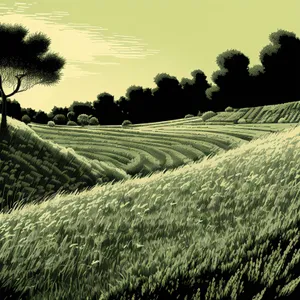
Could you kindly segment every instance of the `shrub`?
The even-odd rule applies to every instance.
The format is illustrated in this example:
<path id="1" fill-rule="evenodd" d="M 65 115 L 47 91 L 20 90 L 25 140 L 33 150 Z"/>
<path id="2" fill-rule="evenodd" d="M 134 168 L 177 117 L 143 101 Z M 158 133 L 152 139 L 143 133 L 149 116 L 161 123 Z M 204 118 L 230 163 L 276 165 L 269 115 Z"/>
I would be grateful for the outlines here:
<path id="1" fill-rule="evenodd" d="M 200 111 L 199 110 L 197 116 L 202 116 L 203 113 Z"/>
<path id="2" fill-rule="evenodd" d="M 129 126 L 133 123 L 129 120 L 124 120 L 122 124 L 122 126 Z"/>
<path id="3" fill-rule="evenodd" d="M 225 110 L 225 112 L 233 112 L 234 110 L 232 107 L 228 106 Z"/>
<path id="4" fill-rule="evenodd" d="M 89 123 L 89 116 L 86 114 L 80 114 L 77 119 L 77 122 L 82 125 L 82 126 L 90 124 Z"/>
<path id="5" fill-rule="evenodd" d="M 31 122 L 31 118 L 26 114 L 22 116 L 21 121 L 25 123 L 25 124 L 29 124 Z"/>
<path id="6" fill-rule="evenodd" d="M 239 124 L 243 124 L 247 123 L 246 119 L 245 118 L 241 118 L 236 122 Z"/>
<path id="7" fill-rule="evenodd" d="M 190 118 L 195 116 L 192 114 L 188 114 L 184 116 L 186 117 L 184 118 Z"/>
<path id="8" fill-rule="evenodd" d="M 216 113 L 212 111 L 208 111 L 206 112 L 202 115 L 203 122 L 204 121 L 205 121 L 211 118 L 216 115 Z"/>
<path id="9" fill-rule="evenodd" d="M 92 125 L 99 125 L 99 122 L 97 118 L 95 117 L 93 117 L 89 119 L 89 124 Z"/>
<path id="10" fill-rule="evenodd" d="M 67 118 L 71 121 L 75 121 L 76 120 L 76 116 L 74 112 L 72 111 L 71 111 L 67 114 Z"/>
<path id="11" fill-rule="evenodd" d="M 78 125 L 76 122 L 72 121 L 68 121 L 67 124 L 69 126 L 74 126 Z"/>
<path id="12" fill-rule="evenodd" d="M 286 119 L 282 117 L 282 119 L 281 117 L 278 121 L 278 123 L 288 123 L 288 119 L 287 121 Z"/>
<path id="13" fill-rule="evenodd" d="M 48 121 L 47 125 L 51 127 L 54 127 L 55 125 L 56 124 L 52 121 Z"/>
<path id="14" fill-rule="evenodd" d="M 65 115 L 61 114 L 58 114 L 54 116 L 53 121 L 54 121 L 56 125 L 65 125 L 67 123 L 67 119 L 66 119 Z"/>

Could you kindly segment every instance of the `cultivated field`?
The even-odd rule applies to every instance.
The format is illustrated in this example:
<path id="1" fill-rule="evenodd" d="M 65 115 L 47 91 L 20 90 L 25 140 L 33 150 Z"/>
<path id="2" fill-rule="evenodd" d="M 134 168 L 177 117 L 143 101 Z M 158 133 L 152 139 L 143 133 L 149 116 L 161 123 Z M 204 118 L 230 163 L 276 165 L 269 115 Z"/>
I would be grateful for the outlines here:
<path id="1" fill-rule="evenodd" d="M 174 168 L 187 163 L 201 159 L 206 156 L 226 151 L 234 148 L 243 143 L 268 133 L 277 131 L 296 125 L 294 124 L 264 124 L 257 126 L 250 124 L 218 125 L 206 125 L 200 122 L 196 126 L 196 121 L 188 119 L 184 124 L 178 125 L 172 125 L 172 121 L 168 121 L 168 126 L 162 125 L 159 127 L 145 126 L 130 128 L 114 128 L 98 126 L 78 127 L 73 127 L 61 126 L 51 127 L 44 125 L 32 124 L 32 129 L 41 137 L 45 140 L 49 140 L 62 146 L 74 149 L 79 154 L 87 158 L 104 161 L 123 170 L 130 175 L 140 174 L 145 175 L 158 170 Z"/>

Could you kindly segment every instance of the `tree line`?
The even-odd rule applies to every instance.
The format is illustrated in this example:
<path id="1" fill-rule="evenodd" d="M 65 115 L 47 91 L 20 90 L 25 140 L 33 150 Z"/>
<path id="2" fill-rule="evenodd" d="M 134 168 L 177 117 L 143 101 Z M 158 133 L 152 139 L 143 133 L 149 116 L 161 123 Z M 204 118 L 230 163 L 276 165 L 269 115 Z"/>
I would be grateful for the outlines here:
<path id="1" fill-rule="evenodd" d="M 68 107 L 55 107 L 47 114 L 41 110 L 37 111 L 31 108 L 21 108 L 20 104 L 15 100 L 6 99 L 7 115 L 20 120 L 45 124 L 49 121 L 54 121 L 55 124 L 65 125 L 68 121 L 73 123 L 78 121 L 78 117 L 83 114 L 93 118 L 102 125 L 114 125 L 121 124 L 125 120 L 129 120 L 133 123 L 145 123 L 183 118 L 187 114 L 196 115 L 208 111 L 224 111 L 227 106 L 236 108 L 260 106 L 300 100 L 300 86 L 299 82 L 300 62 L 300 40 L 293 32 L 278 30 L 269 35 L 270 43 L 260 51 L 259 56 L 261 64 L 249 67 L 250 60 L 245 54 L 238 50 L 232 49 L 226 51 L 217 56 L 216 61 L 219 69 L 212 74 L 213 85 L 209 84 L 203 71 L 197 70 L 191 71 L 191 78 L 182 78 L 180 82 L 176 77 L 165 73 L 161 73 L 154 77 L 156 87 L 152 89 L 139 86 L 131 86 L 127 89 L 126 94 L 118 99 L 106 92 L 99 94 L 95 100 L 83 102 L 75 101 Z M 58 68 L 63 62 L 58 59 L 57 68 L 53 70 L 57 73 Z"/>

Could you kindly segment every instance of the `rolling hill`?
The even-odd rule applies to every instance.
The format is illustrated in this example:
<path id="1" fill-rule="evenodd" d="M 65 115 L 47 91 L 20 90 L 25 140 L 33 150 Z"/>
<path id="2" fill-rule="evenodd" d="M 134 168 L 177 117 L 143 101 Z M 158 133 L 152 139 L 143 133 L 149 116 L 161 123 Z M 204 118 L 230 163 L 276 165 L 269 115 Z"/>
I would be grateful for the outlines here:
<path id="1" fill-rule="evenodd" d="M 6 211 L 14 205 L 33 201 L 38 201 L 44 198 L 50 197 L 60 191 L 70 192 L 79 191 L 91 187 L 98 183 L 130 178 L 125 172 L 115 167 L 113 168 L 104 162 L 90 160 L 77 154 L 73 149 L 62 147 L 49 141 L 46 142 L 27 126 L 23 123 L 9 118 L 8 120 L 10 136 L 0 140 L 0 208 Z"/>
<path id="2" fill-rule="evenodd" d="M 0 280 L 4 296 L 6 287 L 12 293 L 24 293 L 23 299 L 134 299 L 166 299 L 275 299 L 280 296 L 288 295 L 294 299 L 299 292 L 299 248 L 300 172 L 298 167 L 300 159 L 300 126 L 271 134 L 243 144 L 237 148 L 176 169 L 111 184 L 103 184 L 81 194 L 57 195 L 54 199 L 38 204 L 29 204 L 8 214 L 0 214 Z"/>

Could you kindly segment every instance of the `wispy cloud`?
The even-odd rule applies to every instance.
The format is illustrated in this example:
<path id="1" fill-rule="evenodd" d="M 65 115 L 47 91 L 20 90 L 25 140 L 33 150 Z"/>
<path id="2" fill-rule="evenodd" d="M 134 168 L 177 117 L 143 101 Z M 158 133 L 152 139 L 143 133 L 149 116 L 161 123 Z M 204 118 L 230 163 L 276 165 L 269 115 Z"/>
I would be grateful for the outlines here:
<path id="1" fill-rule="evenodd" d="M 148 56 L 157 54 L 160 50 L 149 49 L 147 44 L 140 39 L 133 36 L 126 36 L 115 33 L 111 34 L 108 29 L 83 23 L 62 23 L 63 18 L 70 14 L 64 11 L 42 12 L 32 14 L 26 11 L 37 2 L 29 3 L 17 2 L 12 6 L 0 5 L 0 21 L 3 23 L 18 23 L 27 27 L 31 34 L 38 31 L 44 33 L 51 38 L 51 49 L 66 58 L 67 63 L 63 72 L 65 77 L 70 77 L 87 76 L 101 73 L 101 65 L 116 65 L 120 64 L 122 59 L 144 59 Z M 93 72 L 88 68 L 92 65 L 99 66 L 98 71 L 93 68 Z M 111 62 L 106 60 L 111 57 Z M 118 62 L 114 61 L 118 58 Z"/>

